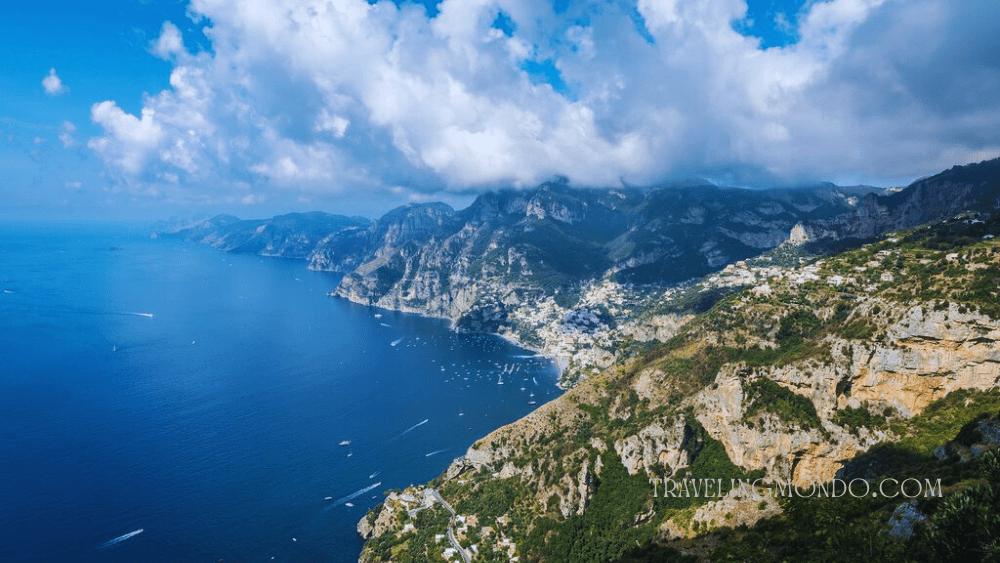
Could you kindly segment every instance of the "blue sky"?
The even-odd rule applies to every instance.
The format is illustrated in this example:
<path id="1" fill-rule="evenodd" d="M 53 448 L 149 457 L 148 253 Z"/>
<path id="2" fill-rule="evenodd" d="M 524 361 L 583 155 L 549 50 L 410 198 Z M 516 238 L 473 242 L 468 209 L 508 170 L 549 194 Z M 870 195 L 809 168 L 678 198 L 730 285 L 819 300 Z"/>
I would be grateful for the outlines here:
<path id="1" fill-rule="evenodd" d="M 483 189 L 530 186 L 560 174 L 579 186 L 650 185 L 665 180 L 698 176 L 740 185 L 766 185 L 816 180 L 893 185 L 961 163 L 996 157 L 1000 151 L 1000 38 L 1000 3 L 984 0 L 561 0 L 548 4 L 525 0 L 449 0 L 425 3 L 352 0 L 260 0 L 238 4 L 225 0 L 113 0 L 88 4 L 39 0 L 27 6 L 5 7 L 0 39 L 0 167 L 0 219 L 71 218 L 159 218 L 227 212 L 246 217 L 315 209 L 372 216 L 409 201 L 439 200 L 462 206 Z"/>

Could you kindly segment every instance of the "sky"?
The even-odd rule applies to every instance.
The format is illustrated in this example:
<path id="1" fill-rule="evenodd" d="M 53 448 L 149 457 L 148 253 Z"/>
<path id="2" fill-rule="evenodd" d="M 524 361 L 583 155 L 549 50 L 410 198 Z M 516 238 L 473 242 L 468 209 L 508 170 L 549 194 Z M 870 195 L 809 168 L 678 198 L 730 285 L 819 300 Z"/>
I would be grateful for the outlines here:
<path id="1" fill-rule="evenodd" d="M 727 185 L 762 186 L 831 181 L 842 184 L 900 185 L 953 166 L 1000 156 L 1000 4 L 992 0 L 405 0 L 110 0 L 94 3 L 37 0 L 5 7 L 0 40 L 0 219 L 161 219 L 231 213 L 244 218 L 313 210 L 374 217 L 407 202 L 442 201 L 463 208 L 481 191 L 506 187 L 527 188 L 559 176 L 583 187 L 647 186 L 696 177 Z"/>

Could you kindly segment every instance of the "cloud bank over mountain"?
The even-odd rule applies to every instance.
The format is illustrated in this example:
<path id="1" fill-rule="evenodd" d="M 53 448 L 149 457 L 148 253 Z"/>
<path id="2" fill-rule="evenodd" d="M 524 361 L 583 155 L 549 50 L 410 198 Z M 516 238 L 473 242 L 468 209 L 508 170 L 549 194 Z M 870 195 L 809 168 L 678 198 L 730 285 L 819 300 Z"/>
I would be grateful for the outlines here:
<path id="1" fill-rule="evenodd" d="M 104 132 L 87 143 L 103 161 L 109 180 L 125 189 L 178 200 L 219 199 L 254 202 L 283 197 L 338 194 L 460 192 L 504 185 L 530 186 L 558 174 L 579 185 L 649 184 L 666 178 L 700 175 L 736 183 L 828 178 L 889 179 L 996 156 L 1000 150 L 1000 37 L 991 31 L 1000 17 L 1000 4 L 991 1 L 903 0 L 835 0 L 805 3 L 795 20 L 795 42 L 769 48 L 737 30 L 748 14 L 743 0 L 657 0 L 543 3 L 524 0 L 443 0 L 432 17 L 422 5 L 358 0 L 266 0 L 236 4 L 222 0 L 192 0 L 188 11 L 211 41 L 211 49 L 192 53 L 175 23 L 165 22 L 149 52 L 173 63 L 170 88 L 146 97 L 139 115 L 127 114 L 114 99 L 93 104 L 91 118 Z"/>

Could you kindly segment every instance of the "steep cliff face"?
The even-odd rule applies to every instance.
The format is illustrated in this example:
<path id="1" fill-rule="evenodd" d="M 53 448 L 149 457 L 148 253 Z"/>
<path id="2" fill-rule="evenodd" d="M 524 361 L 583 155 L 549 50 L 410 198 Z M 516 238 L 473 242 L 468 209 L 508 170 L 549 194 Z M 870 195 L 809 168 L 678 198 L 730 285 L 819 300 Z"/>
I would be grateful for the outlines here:
<path id="1" fill-rule="evenodd" d="M 393 210 L 377 221 L 373 226 L 350 241 L 334 238 L 323 241 L 310 257 L 310 268 L 321 269 L 332 266 L 353 266 L 353 270 L 345 275 L 338 290 L 338 295 L 366 304 L 376 304 L 388 308 L 414 310 L 405 306 L 406 298 L 417 293 L 426 296 L 439 296 L 444 293 L 439 275 L 435 272 L 419 272 L 423 249 L 437 237 L 446 236 L 457 228 L 454 211 L 449 205 L 434 203 L 430 204 L 414 204 Z M 355 249 L 361 247 L 360 260 L 355 259 Z M 393 289 L 394 294 L 383 301 Z M 427 311 L 438 315 L 439 311 Z"/>

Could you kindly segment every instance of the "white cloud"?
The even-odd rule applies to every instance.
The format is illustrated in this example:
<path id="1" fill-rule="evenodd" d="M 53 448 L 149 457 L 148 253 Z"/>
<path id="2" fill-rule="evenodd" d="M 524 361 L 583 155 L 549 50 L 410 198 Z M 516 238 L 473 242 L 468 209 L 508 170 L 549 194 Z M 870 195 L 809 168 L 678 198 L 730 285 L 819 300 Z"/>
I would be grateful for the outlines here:
<path id="1" fill-rule="evenodd" d="M 153 54 L 162 59 L 168 60 L 173 56 L 186 54 L 180 30 L 172 23 L 166 20 L 162 25 L 160 37 L 151 44 L 151 50 Z"/>
<path id="2" fill-rule="evenodd" d="M 59 132 L 58 137 L 65 149 L 72 149 L 78 147 L 79 143 L 73 134 L 76 130 L 76 126 L 70 121 L 64 121 L 60 127 L 61 131 Z"/>
<path id="3" fill-rule="evenodd" d="M 259 194 L 248 194 L 240 199 L 240 203 L 246 205 L 256 205 L 264 202 L 266 199 L 263 195 Z"/>
<path id="4" fill-rule="evenodd" d="M 166 134 L 155 118 L 156 110 L 150 107 L 143 108 L 141 119 L 122 111 L 113 101 L 105 101 L 93 105 L 91 115 L 93 122 L 102 126 L 108 134 L 91 140 L 87 145 L 103 158 L 119 167 L 127 173 L 135 174 L 140 172 Z"/>
<path id="5" fill-rule="evenodd" d="M 497 185 L 532 185 L 559 173 L 579 184 L 651 183 L 670 176 L 745 169 L 788 178 L 890 177 L 928 172 L 999 150 L 1000 101 L 994 95 L 1000 82 L 1000 39 L 988 30 L 1000 22 L 1000 4 L 983 0 L 958 4 L 944 0 L 832 0 L 812 3 L 800 17 L 800 42 L 784 48 L 759 49 L 759 42 L 733 31 L 732 22 L 746 17 L 744 0 L 688 0 L 572 3 L 564 14 L 555 14 L 549 4 L 525 0 L 443 0 L 437 17 L 429 21 L 421 6 L 359 0 L 267 0 L 236 4 L 223 0 L 191 0 L 190 12 L 206 18 L 213 51 L 188 55 L 177 27 L 166 21 L 150 51 L 174 63 L 169 89 L 146 99 L 140 117 L 127 114 L 110 101 L 95 105 L 91 115 L 105 133 L 88 144 L 116 171 L 134 182 L 171 178 L 240 200 L 249 184 L 264 192 L 272 187 L 319 192 L 400 186 L 427 191 Z M 527 61 L 552 63 L 571 93 L 567 97 L 522 69 Z M 517 29 L 511 38 L 489 27 L 501 10 L 512 19 Z M 983 28 L 975 41 L 963 29 Z"/>
<path id="6" fill-rule="evenodd" d="M 51 68 L 48 75 L 42 79 L 41 83 L 46 93 L 51 96 L 59 95 L 68 92 L 69 88 L 64 85 L 62 81 L 56 73 L 55 69 Z"/>

